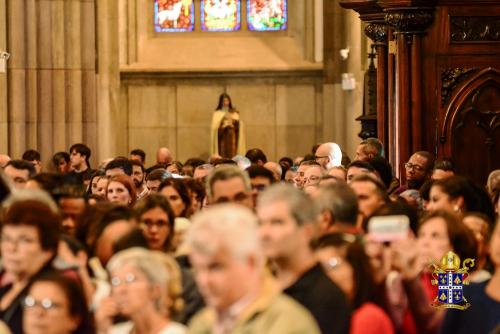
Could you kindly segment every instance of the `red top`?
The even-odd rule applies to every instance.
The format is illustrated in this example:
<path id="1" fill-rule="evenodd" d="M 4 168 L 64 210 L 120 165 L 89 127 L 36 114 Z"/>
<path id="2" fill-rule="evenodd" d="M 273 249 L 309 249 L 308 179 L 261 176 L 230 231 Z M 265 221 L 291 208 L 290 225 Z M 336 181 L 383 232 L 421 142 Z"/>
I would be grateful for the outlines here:
<path id="1" fill-rule="evenodd" d="M 350 334 L 394 334 L 394 327 L 388 315 L 378 306 L 370 302 L 367 302 L 353 312 L 351 322 Z"/>

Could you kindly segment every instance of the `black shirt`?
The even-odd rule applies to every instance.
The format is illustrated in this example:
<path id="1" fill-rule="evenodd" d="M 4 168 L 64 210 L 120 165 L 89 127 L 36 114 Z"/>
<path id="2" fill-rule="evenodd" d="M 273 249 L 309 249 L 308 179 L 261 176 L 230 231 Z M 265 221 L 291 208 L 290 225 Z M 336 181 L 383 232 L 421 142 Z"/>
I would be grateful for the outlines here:
<path id="1" fill-rule="evenodd" d="M 317 264 L 302 275 L 293 285 L 284 290 L 284 293 L 293 298 L 308 310 L 313 315 L 317 322 L 322 333 L 326 334 L 345 333 L 349 333 L 350 316 L 351 310 L 349 305 L 345 296 L 338 286 L 326 275 L 320 265 Z"/>

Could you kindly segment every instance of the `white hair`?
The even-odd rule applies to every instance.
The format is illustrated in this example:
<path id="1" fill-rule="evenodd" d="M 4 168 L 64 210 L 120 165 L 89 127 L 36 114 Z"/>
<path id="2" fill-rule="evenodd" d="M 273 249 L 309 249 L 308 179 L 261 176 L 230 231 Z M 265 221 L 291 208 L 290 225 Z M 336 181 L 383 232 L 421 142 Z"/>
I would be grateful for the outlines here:
<path id="1" fill-rule="evenodd" d="M 134 247 L 116 253 L 109 261 L 107 265 L 107 270 L 111 272 L 119 269 L 126 265 L 131 265 L 145 275 L 150 283 L 159 286 L 161 293 L 160 299 L 156 305 L 159 312 L 166 312 L 168 308 L 170 312 L 174 311 L 179 311 L 183 306 L 180 297 L 182 290 L 180 274 L 180 270 L 174 259 L 162 252 L 154 251 L 139 247 Z"/>
<path id="2" fill-rule="evenodd" d="M 342 153 L 341 149 L 339 145 L 333 142 L 326 142 L 328 143 L 324 143 L 320 146 L 324 145 L 327 149 L 329 153 L 328 154 L 330 157 L 332 161 L 331 167 L 341 166 L 342 157 Z"/>
<path id="3" fill-rule="evenodd" d="M 187 234 L 185 243 L 188 248 L 195 252 L 210 256 L 222 249 L 233 257 L 240 260 L 244 260 L 253 255 L 263 262 L 263 255 L 260 242 L 258 235 L 258 220 L 254 213 L 242 206 L 227 203 L 219 205 L 205 210 L 195 215 L 192 220 L 192 225 Z"/>

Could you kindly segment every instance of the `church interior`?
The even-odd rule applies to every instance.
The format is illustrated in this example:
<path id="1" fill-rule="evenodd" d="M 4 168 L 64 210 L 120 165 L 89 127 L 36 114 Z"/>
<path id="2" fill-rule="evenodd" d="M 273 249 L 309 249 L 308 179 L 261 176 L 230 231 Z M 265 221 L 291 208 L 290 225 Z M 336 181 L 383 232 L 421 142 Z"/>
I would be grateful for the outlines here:
<path id="1" fill-rule="evenodd" d="M 143 148 L 150 157 L 161 146 L 168 147 L 180 162 L 192 157 L 209 158 L 210 119 L 220 93 L 228 93 L 246 125 L 247 147 L 260 147 L 273 161 L 285 156 L 303 156 L 317 143 L 332 141 L 338 143 L 346 154 L 352 157 L 361 137 L 377 137 L 384 143 L 388 158 L 397 173 L 413 151 L 427 150 L 441 157 L 454 157 L 459 170 L 484 183 L 488 172 L 500 166 L 499 101 L 499 1 L 419 0 L 291 0 L 286 2 L 286 23 L 276 29 L 259 31 L 250 22 L 250 0 L 238 0 L 238 26 L 211 31 L 205 22 L 200 0 L 187 1 L 182 18 L 189 21 L 186 27 L 167 25 L 167 1 L 139 0 L 56 0 L 35 1 L 1 0 L 0 5 L 0 47 L 4 66 L 0 78 L 0 152 L 17 158 L 28 148 L 39 150 L 47 158 L 77 142 L 86 142 L 93 151 L 92 162 L 127 153 L 134 148 Z"/>

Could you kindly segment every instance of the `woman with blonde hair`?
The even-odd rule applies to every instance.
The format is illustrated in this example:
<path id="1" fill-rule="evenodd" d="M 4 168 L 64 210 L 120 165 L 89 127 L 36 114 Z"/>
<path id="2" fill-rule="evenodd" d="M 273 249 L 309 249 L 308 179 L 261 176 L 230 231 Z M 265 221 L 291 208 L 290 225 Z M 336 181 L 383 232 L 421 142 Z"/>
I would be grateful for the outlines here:
<path id="1" fill-rule="evenodd" d="M 141 248 L 130 248 L 114 255 L 108 263 L 107 268 L 110 273 L 111 295 L 103 300 L 96 313 L 96 322 L 99 333 L 135 333 L 184 334 L 187 330 L 183 325 L 171 320 L 176 314 L 182 310 L 183 303 L 180 297 L 182 291 L 180 279 L 180 271 L 174 260 L 166 254 Z M 113 319 L 118 316 L 126 318 L 126 322 L 113 325 Z"/>

